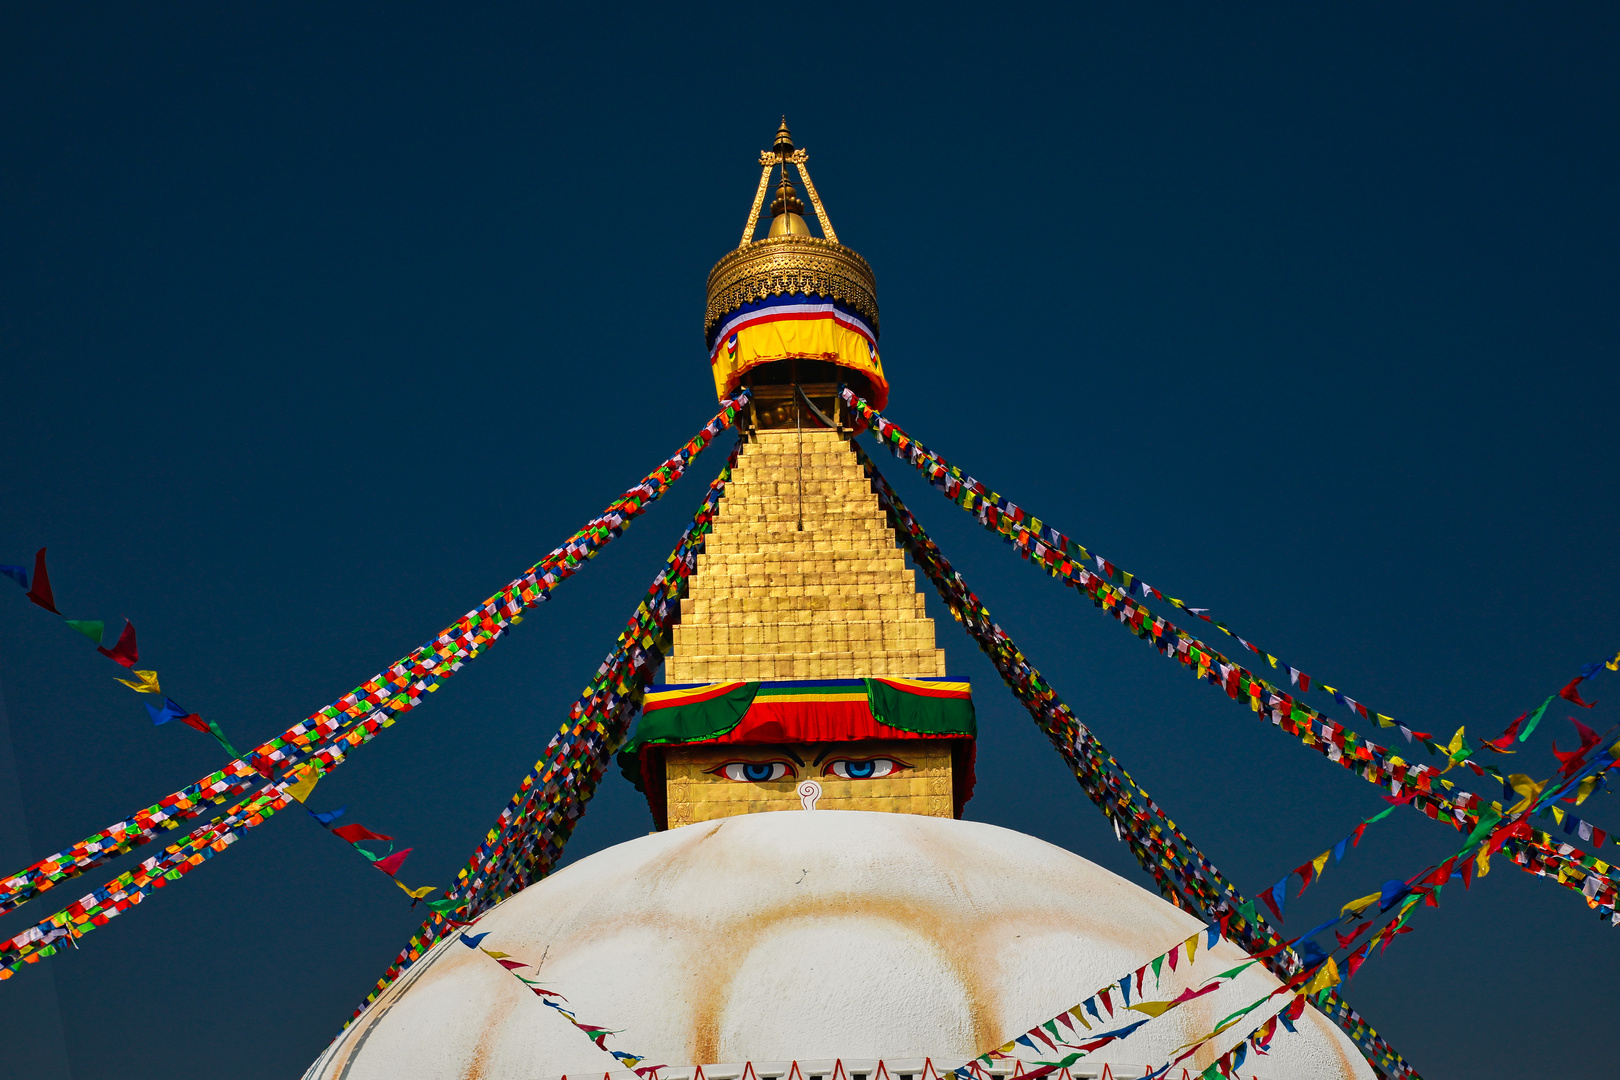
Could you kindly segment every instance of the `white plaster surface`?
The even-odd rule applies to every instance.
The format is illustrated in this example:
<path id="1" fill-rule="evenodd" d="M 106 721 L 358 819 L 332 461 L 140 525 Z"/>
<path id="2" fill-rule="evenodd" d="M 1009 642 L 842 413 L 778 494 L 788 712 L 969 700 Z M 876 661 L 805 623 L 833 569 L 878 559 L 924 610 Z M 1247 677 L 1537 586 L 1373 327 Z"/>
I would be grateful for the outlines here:
<path id="1" fill-rule="evenodd" d="M 1129 882 L 1065 850 L 1026 835 L 980 823 L 902 814 L 820 811 L 744 815 L 643 837 L 585 858 L 489 911 L 469 933 L 490 932 L 483 945 L 540 966 L 540 983 L 563 995 L 581 1020 L 619 1030 L 608 1046 L 645 1056 L 647 1065 L 929 1058 L 944 1070 L 997 1046 L 1120 978 L 1201 928 L 1198 920 Z M 631 1075 L 484 954 L 452 940 L 442 943 L 403 976 L 310 1069 L 307 1080 L 504 1080 Z M 1220 991 L 1189 1003 L 1079 1063 L 1077 1071 L 1161 1064 L 1225 1016 L 1278 984 L 1257 964 Z M 1349 1040 L 1326 1018 L 1308 1008 L 1296 1035 L 1279 1032 L 1269 1058 L 1249 1059 L 1241 1074 L 1300 1080 L 1374 1076 Z M 1240 962 L 1245 954 L 1225 941 L 1146 988 L 1149 1000 L 1169 998 Z M 1188 1064 L 1193 1074 L 1250 1030 L 1244 1023 Z"/>

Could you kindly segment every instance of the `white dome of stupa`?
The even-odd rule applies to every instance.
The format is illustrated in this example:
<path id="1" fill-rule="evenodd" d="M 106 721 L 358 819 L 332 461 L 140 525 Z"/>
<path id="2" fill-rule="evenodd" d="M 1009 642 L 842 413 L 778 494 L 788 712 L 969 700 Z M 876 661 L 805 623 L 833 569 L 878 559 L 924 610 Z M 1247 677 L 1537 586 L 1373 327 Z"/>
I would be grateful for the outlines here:
<path id="1" fill-rule="evenodd" d="M 581 1021 L 615 1030 L 606 1045 L 663 1065 L 663 1080 L 689 1080 L 700 1065 L 707 1080 L 744 1076 L 748 1062 L 758 1077 L 830 1077 L 837 1061 L 851 1077 L 947 1070 L 1004 1043 L 1114 982 L 1201 928 L 1196 918 L 1081 857 L 1030 836 L 986 824 L 908 814 L 818 811 L 755 813 L 651 834 L 587 857 L 501 903 L 466 932 L 488 934 L 481 945 L 533 965 L 522 973 L 562 996 Z M 451 939 L 439 944 L 396 981 L 311 1067 L 306 1080 L 522 1080 L 635 1076 L 485 954 Z M 1139 1076 L 1278 983 L 1256 964 L 1216 992 L 1180 1007 L 1071 1067 L 1074 1076 Z M 1300 1080 L 1375 1076 L 1346 1035 L 1309 1007 L 1292 1035 L 1279 1030 L 1267 1057 L 1250 1057 L 1241 1074 Z M 1241 962 L 1245 953 L 1224 940 L 1146 987 L 1148 998 L 1167 999 Z M 1241 1024 L 1186 1064 L 1193 1075 L 1249 1031 Z"/>

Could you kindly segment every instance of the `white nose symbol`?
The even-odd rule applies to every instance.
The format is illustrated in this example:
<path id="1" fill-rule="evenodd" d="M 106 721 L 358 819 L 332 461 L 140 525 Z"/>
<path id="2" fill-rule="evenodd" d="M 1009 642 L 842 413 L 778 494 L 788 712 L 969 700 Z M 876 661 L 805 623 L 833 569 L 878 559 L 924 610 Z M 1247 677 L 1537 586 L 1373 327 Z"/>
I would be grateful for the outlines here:
<path id="1" fill-rule="evenodd" d="M 814 780 L 807 780 L 798 787 L 797 792 L 801 800 L 802 808 L 807 811 L 816 809 L 816 804 L 822 793 L 822 786 Z"/>

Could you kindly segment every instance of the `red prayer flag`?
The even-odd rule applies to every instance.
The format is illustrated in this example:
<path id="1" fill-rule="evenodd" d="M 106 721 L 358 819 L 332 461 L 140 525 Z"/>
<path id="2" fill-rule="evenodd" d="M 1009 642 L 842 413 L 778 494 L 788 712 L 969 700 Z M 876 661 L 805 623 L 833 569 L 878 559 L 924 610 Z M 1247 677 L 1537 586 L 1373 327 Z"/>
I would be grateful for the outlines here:
<path id="1" fill-rule="evenodd" d="M 205 734 L 212 734 L 207 722 L 203 720 L 198 714 L 193 713 L 184 716 L 178 717 L 180 721 L 188 726 Z"/>
<path id="2" fill-rule="evenodd" d="M 1302 895 L 1313 879 L 1314 867 L 1311 862 L 1308 862 L 1295 870 L 1294 873 L 1300 875 L 1302 879 L 1302 884 L 1299 892 L 1296 896 Z"/>
<path id="3" fill-rule="evenodd" d="M 393 840 L 392 836 L 376 833 L 359 824 L 352 824 L 332 829 L 333 833 L 351 843 L 356 843 L 362 840 Z"/>
<path id="4" fill-rule="evenodd" d="M 391 876 L 395 874 L 413 849 L 407 848 L 374 862 L 374 866 Z"/>
<path id="5" fill-rule="evenodd" d="M 124 627 L 114 647 L 110 650 L 99 645 L 96 651 L 127 668 L 133 668 L 138 661 L 136 634 L 133 624 L 126 620 Z"/>
<path id="6" fill-rule="evenodd" d="M 32 587 L 26 595 L 32 602 L 53 613 L 60 615 L 55 605 L 46 565 L 46 548 L 41 548 L 37 553 Z"/>
<path id="7" fill-rule="evenodd" d="M 526 963 L 509 959 L 500 959 L 496 961 L 506 969 L 511 970 L 529 966 Z"/>
<path id="8" fill-rule="evenodd" d="M 1514 741 L 1521 723 L 1528 717 L 1528 711 L 1514 721 L 1496 740 L 1482 740 L 1482 745 L 1498 753 L 1514 753 L 1506 748 Z"/>
<path id="9" fill-rule="evenodd" d="M 1581 707 L 1588 708 L 1594 708 L 1596 703 L 1588 703 L 1582 699 L 1577 689 L 1578 684 L 1584 679 L 1578 676 L 1559 691 L 1559 696 Z"/>

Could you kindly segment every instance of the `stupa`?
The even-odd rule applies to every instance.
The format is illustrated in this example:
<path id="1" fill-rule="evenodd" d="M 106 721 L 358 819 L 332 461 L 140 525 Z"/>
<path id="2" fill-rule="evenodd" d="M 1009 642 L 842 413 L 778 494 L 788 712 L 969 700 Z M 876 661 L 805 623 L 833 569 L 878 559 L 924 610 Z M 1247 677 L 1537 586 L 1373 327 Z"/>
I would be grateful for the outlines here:
<path id="1" fill-rule="evenodd" d="M 717 393 L 753 392 L 743 446 L 686 596 L 664 671 L 619 759 L 623 773 L 645 793 L 657 831 L 579 860 L 502 902 L 412 965 L 309 1069 L 305 1080 L 531 1080 L 535 1078 L 705 1080 L 929 1080 L 1015 1038 L 1204 928 L 1194 916 L 1078 856 L 1033 837 L 961 818 L 973 788 L 975 720 L 968 679 L 950 676 L 917 584 L 850 444 L 855 431 L 834 390 L 844 382 L 880 406 L 890 390 L 879 354 L 875 276 L 863 258 L 840 243 L 784 120 L 763 167 L 741 243 L 711 270 L 704 332 Z M 1257 963 L 1219 988 L 1066 1067 L 1071 1078 L 1142 1076 L 1278 981 Z M 1350 1040 L 1314 1008 L 1306 1008 L 1292 1033 L 1241 1071 L 1246 1076 L 1311 1080 L 1375 1075 Z M 1157 974 L 1154 998 L 1170 999 L 1247 959 L 1240 947 L 1223 939 Z M 567 1016 L 610 1031 L 614 1047 L 634 1051 L 633 1068 Z M 1230 1047 L 1217 1040 L 1184 1065 L 1193 1076 Z M 778 179 L 767 236 L 754 238 L 773 175 Z M 984 1070 L 995 1078 L 1032 1071 L 1011 1057 Z M 809 198 L 822 235 L 812 234 L 790 165 Z M 527 982 L 513 978 L 500 957 L 520 957 Z"/>

